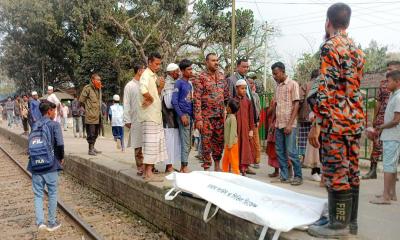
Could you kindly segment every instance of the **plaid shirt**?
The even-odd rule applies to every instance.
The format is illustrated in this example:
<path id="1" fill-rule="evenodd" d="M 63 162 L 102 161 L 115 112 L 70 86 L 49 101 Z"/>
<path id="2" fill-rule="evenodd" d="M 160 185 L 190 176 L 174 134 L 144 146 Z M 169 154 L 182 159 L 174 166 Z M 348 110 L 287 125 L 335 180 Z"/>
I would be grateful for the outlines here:
<path id="1" fill-rule="evenodd" d="M 376 98 L 377 101 L 380 102 L 380 107 L 376 116 L 376 124 L 378 125 L 382 125 L 384 122 L 384 118 L 385 112 L 388 102 L 391 93 L 387 88 L 388 81 L 389 80 L 385 79 L 381 81 L 380 84 Z"/>
<path id="2" fill-rule="evenodd" d="M 294 105 L 294 102 L 300 100 L 299 87 L 298 83 L 294 81 L 287 77 L 287 79 L 276 87 L 275 95 L 276 105 L 276 122 L 275 127 L 280 129 L 285 128 L 290 120 Z M 297 127 L 297 117 L 293 122 L 292 127 Z"/>
<path id="3" fill-rule="evenodd" d="M 364 124 L 364 116 L 361 91 L 360 90 L 360 81 L 362 77 L 364 65 L 364 53 L 353 42 L 347 35 L 345 31 L 339 31 L 322 45 L 320 53 L 320 66 L 319 87 L 317 93 L 317 103 L 313 109 L 316 116 L 316 123 L 321 126 L 321 131 L 329 134 L 348 135 L 357 135 L 362 133 Z"/>

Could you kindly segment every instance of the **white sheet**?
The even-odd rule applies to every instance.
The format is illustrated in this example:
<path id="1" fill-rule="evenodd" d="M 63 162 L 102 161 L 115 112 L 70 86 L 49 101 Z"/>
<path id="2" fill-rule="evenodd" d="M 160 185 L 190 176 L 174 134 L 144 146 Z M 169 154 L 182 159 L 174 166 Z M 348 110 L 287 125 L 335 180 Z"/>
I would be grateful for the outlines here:
<path id="1" fill-rule="evenodd" d="M 278 238 L 280 232 L 288 232 L 294 228 L 312 224 L 320 218 L 324 210 L 327 206 L 327 200 L 298 193 L 245 177 L 233 174 L 220 172 L 210 172 L 196 171 L 186 174 L 174 172 L 165 178 L 174 182 L 174 188 L 165 195 L 166 200 L 172 200 L 176 196 L 171 196 L 173 191 L 182 191 L 191 193 L 213 204 L 231 214 L 263 226 L 265 232 L 268 227 L 275 229 L 278 235 L 273 238 Z M 207 217 L 210 205 L 209 203 L 205 210 L 204 220 L 208 221 Z"/>

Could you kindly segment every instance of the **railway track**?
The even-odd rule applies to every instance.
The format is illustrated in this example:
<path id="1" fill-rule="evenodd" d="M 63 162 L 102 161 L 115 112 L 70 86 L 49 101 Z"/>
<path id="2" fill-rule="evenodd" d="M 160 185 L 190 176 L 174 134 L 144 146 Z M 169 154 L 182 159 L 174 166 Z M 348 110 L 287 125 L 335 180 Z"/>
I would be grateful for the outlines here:
<path id="1" fill-rule="evenodd" d="M 166 240 L 170 239 L 167 235 L 157 229 L 142 219 L 136 216 L 121 206 L 99 193 L 83 185 L 68 175 L 61 174 L 59 180 L 59 197 L 57 218 L 62 222 L 62 227 L 56 231 L 51 233 L 46 231 L 38 232 L 35 223 L 35 216 L 33 204 L 33 196 L 29 174 L 25 169 L 27 165 L 27 158 L 26 151 L 0 135 L 0 207 L 0 225 L 1 223 L 0 233 L 1 239 L 109 239 Z"/>

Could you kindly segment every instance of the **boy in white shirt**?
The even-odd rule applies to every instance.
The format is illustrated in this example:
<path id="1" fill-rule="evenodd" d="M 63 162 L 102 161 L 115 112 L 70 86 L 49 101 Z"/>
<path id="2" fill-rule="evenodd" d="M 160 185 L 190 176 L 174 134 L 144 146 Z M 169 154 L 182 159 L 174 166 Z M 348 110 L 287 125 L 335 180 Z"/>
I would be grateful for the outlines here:
<path id="1" fill-rule="evenodd" d="M 120 96 L 118 95 L 114 95 L 113 98 L 113 104 L 110 108 L 109 114 L 111 121 L 113 137 L 117 144 L 117 149 L 122 149 L 122 153 L 123 152 L 125 151 L 124 138 L 124 131 L 123 127 L 124 125 L 123 116 L 124 112 L 123 107 L 120 103 Z"/>
<path id="2" fill-rule="evenodd" d="M 376 127 L 377 131 L 382 131 L 380 138 L 383 143 L 383 159 L 384 181 L 384 190 L 382 195 L 378 195 L 376 199 L 369 202 L 376 204 L 391 204 L 391 201 L 397 201 L 396 190 L 397 167 L 400 154 L 400 71 L 396 70 L 387 73 L 386 78 L 388 79 L 387 88 L 391 93 L 385 112 L 384 119 L 384 124 Z"/>

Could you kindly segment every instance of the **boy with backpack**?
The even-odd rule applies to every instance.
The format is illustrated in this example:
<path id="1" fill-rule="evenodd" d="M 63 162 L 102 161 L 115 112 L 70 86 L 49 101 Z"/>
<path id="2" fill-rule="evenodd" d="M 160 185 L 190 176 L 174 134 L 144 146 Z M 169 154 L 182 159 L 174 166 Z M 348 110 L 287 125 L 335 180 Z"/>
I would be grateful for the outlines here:
<path id="1" fill-rule="evenodd" d="M 42 114 L 42 118 L 35 123 L 29 136 L 29 145 L 28 150 L 29 154 L 28 169 L 32 174 L 32 187 L 34 194 L 34 202 L 36 217 L 36 222 L 39 231 L 46 230 L 51 232 L 56 230 L 62 226 L 56 219 L 58 182 L 58 171 L 62 170 L 62 166 L 64 159 L 64 146 L 63 137 L 60 124 L 54 120 L 57 110 L 55 104 L 46 100 L 40 103 L 39 109 Z M 47 186 L 48 192 L 48 225 L 46 226 L 44 218 L 43 205 L 44 192 L 45 186 Z"/>
<path id="2" fill-rule="evenodd" d="M 124 137 L 124 123 L 123 116 L 124 112 L 123 107 L 120 103 L 120 96 L 118 95 L 114 95 L 113 98 L 113 104 L 110 108 L 109 112 L 109 116 L 111 120 L 112 129 L 112 133 L 117 144 L 117 149 L 121 149 L 122 147 L 122 152 L 126 151 L 125 150 Z"/>

